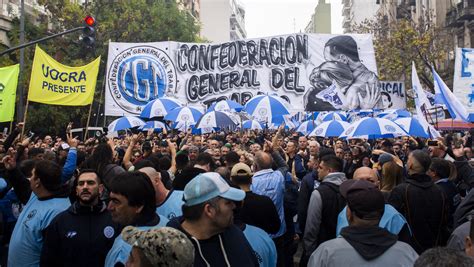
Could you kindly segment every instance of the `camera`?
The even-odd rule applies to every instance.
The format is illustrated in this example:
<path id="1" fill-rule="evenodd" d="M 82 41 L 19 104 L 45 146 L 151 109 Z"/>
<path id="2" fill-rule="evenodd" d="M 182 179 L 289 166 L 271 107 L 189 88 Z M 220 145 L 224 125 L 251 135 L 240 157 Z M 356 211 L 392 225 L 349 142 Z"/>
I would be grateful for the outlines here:
<path id="1" fill-rule="evenodd" d="M 434 140 L 430 140 L 429 142 L 428 140 L 428 146 L 438 146 L 438 141 Z"/>
<path id="2" fill-rule="evenodd" d="M 166 139 L 162 139 L 161 143 L 160 144 L 161 147 L 168 147 L 168 141 L 167 143 Z"/>

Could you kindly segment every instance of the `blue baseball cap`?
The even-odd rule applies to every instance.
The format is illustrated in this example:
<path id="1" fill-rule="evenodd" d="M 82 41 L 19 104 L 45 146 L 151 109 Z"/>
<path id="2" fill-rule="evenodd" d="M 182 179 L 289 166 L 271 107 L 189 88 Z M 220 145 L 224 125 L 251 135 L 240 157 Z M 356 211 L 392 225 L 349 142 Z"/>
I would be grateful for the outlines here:
<path id="1" fill-rule="evenodd" d="M 200 204 L 205 202 L 211 199 L 216 197 L 220 197 L 231 200 L 236 201 L 242 201 L 245 197 L 245 193 L 243 190 L 237 189 L 230 187 L 228 183 L 216 172 L 206 172 L 198 175 L 194 178 L 185 186 L 184 191 L 184 205 L 188 206 L 192 206 Z"/>

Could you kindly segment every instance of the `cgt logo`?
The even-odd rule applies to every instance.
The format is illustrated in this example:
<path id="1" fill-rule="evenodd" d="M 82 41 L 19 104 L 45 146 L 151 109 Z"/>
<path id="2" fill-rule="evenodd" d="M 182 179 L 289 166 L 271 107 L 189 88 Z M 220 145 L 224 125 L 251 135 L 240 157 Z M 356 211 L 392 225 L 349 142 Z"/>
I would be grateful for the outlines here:
<path id="1" fill-rule="evenodd" d="M 2 93 L 4 91 L 5 87 L 6 86 L 2 83 L 0 83 L 0 93 Z"/>
<path id="2" fill-rule="evenodd" d="M 130 113 L 135 114 L 140 113 L 144 105 L 152 100 L 163 96 L 169 91 L 173 92 L 176 87 L 176 71 L 173 63 L 167 54 L 163 51 L 155 47 L 149 46 L 138 46 L 129 48 L 121 52 L 113 61 L 109 71 L 109 90 L 114 100 L 121 108 Z"/>

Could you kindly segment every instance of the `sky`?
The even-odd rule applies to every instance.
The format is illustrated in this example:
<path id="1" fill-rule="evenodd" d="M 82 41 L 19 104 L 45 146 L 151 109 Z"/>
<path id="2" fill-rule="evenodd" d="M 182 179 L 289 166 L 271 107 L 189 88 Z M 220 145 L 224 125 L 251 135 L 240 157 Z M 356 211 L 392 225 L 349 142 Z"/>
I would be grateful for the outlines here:
<path id="1" fill-rule="evenodd" d="M 318 0 L 238 0 L 245 8 L 245 26 L 247 33 L 247 38 L 253 38 L 286 34 L 297 32 L 303 32 L 311 17 L 317 4 Z M 325 0 L 331 3 L 332 33 L 342 33 L 342 7 L 341 0 Z"/>

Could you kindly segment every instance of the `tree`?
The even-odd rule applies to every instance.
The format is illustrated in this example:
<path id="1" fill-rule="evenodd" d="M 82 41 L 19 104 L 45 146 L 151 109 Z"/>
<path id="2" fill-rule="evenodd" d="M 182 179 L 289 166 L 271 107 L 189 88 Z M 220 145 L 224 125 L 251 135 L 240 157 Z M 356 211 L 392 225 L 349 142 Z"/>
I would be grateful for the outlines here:
<path id="1" fill-rule="evenodd" d="M 95 46 L 93 50 L 84 47 L 80 39 L 80 32 L 67 35 L 39 44 L 43 49 L 61 63 L 68 65 L 78 66 L 86 64 L 101 54 L 101 65 L 96 87 L 95 104 L 99 104 L 101 92 L 104 88 L 103 83 L 105 76 L 108 51 L 108 41 L 131 42 L 155 42 L 171 40 L 175 41 L 192 42 L 200 41 L 198 35 L 200 27 L 194 17 L 187 11 L 179 9 L 175 1 L 167 0 L 153 0 L 115 1 L 107 0 L 87 1 L 83 6 L 68 0 L 38 0 L 39 4 L 44 6 L 49 16 L 39 15 L 34 19 L 30 17 L 26 18 L 25 36 L 28 42 L 61 31 L 81 26 L 83 18 L 87 15 L 95 16 L 97 22 Z M 85 126 L 88 113 L 88 107 L 73 107 L 51 106 L 41 104 L 31 103 L 28 113 L 27 127 L 40 132 L 57 133 L 63 132 L 64 128 L 68 121 L 73 121 L 76 126 Z M 25 68 L 23 74 L 23 78 L 19 83 L 25 90 L 25 96 L 28 87 L 35 47 L 25 48 Z M 0 66 L 19 63 L 19 50 L 0 59 Z M 15 18 L 13 22 L 13 29 L 9 34 L 12 45 L 17 45 L 19 41 L 19 19 Z M 34 24 L 35 19 L 39 22 Z"/>
<path id="2" fill-rule="evenodd" d="M 405 81 L 406 86 L 411 85 L 411 69 L 412 61 L 415 62 L 420 80 L 426 87 L 431 89 L 433 88 L 432 69 L 432 65 L 445 81 L 452 79 L 453 75 L 454 62 L 448 60 L 448 53 L 454 49 L 453 41 L 450 37 L 446 28 L 442 28 L 435 25 L 431 12 L 428 12 L 417 21 L 415 21 L 408 16 L 389 23 L 386 17 L 380 14 L 374 20 L 366 20 L 359 24 L 353 25 L 352 31 L 356 33 L 368 33 L 373 34 L 375 54 L 379 76 L 380 80 L 400 80 Z"/>

